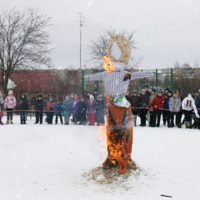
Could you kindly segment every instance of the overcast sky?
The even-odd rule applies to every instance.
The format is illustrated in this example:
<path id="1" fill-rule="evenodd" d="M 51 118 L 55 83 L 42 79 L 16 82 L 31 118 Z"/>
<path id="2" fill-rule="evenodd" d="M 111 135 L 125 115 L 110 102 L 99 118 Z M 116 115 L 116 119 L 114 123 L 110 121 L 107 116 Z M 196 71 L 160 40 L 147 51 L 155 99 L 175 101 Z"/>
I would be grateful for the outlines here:
<path id="1" fill-rule="evenodd" d="M 23 9 L 27 7 L 31 7 L 40 9 L 42 13 L 52 17 L 52 22 L 54 26 L 48 29 L 52 43 L 52 47 L 55 49 L 52 55 L 53 61 L 55 68 L 66 68 L 71 65 L 79 67 L 79 50 L 80 46 L 79 39 L 79 23 L 73 20 L 74 13 L 80 12 L 85 16 L 87 23 L 87 27 L 83 28 L 82 58 L 82 66 L 92 67 L 94 63 L 86 63 L 90 58 L 88 45 L 94 40 L 98 39 L 98 34 L 111 27 L 119 31 L 126 29 L 129 32 L 137 29 L 135 36 L 138 49 L 131 52 L 137 57 L 143 56 L 143 61 L 141 69 L 149 69 L 173 67 L 176 60 L 181 64 L 187 62 L 193 65 L 196 60 L 200 62 L 200 0 L 187 0 L 183 1 L 179 0 L 105 0 L 0 0 L 1 10 L 9 9 L 15 5 L 18 9 Z"/>

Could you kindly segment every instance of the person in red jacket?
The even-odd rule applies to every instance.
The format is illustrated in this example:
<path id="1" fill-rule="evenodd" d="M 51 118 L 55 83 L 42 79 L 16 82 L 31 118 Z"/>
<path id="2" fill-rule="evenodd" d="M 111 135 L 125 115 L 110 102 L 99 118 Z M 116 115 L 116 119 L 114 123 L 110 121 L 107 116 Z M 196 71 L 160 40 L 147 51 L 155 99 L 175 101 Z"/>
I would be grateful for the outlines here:
<path id="1" fill-rule="evenodd" d="M 165 100 L 162 94 L 162 91 L 159 91 L 157 96 L 156 96 L 152 102 L 147 108 L 149 108 L 153 106 L 153 122 L 151 126 L 151 127 L 155 127 L 155 126 L 159 127 L 160 125 L 160 120 L 162 108 L 164 106 L 165 102 Z M 157 124 L 156 122 L 157 120 Z"/>

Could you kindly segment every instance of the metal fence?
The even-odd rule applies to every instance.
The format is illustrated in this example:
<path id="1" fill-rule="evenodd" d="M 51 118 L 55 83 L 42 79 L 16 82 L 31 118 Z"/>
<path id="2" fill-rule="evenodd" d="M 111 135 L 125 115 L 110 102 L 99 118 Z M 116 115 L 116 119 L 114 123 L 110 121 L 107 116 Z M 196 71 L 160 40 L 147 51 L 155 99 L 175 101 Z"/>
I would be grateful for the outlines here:
<path id="1" fill-rule="evenodd" d="M 86 70 L 82 70 L 82 94 L 85 89 L 86 91 L 87 89 L 88 93 L 92 94 L 95 89 L 96 89 L 99 94 L 104 94 L 104 85 L 103 81 L 88 81 L 84 79 L 85 74 L 86 75 L 95 74 L 103 71 L 105 70 L 92 69 L 88 69 Z"/>
<path id="2" fill-rule="evenodd" d="M 141 83 L 142 89 L 146 86 L 144 85 L 148 85 L 150 89 L 156 89 L 157 93 L 160 90 L 164 90 L 166 88 L 171 89 L 172 93 L 173 93 L 174 90 L 173 85 L 173 69 L 171 68 L 167 69 L 163 69 L 141 70 L 142 71 L 150 71 L 155 72 L 155 75 L 153 77 L 141 79 Z"/>

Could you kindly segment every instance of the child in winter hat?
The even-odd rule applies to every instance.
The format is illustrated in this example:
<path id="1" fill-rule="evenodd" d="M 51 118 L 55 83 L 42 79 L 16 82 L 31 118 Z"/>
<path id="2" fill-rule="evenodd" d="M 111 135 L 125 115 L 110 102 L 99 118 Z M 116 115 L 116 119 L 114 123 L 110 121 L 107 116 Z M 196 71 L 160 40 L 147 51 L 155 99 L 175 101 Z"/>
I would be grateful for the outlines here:
<path id="1" fill-rule="evenodd" d="M 69 100 L 69 96 L 66 96 L 62 106 L 63 110 L 63 114 L 64 120 L 65 125 L 69 125 L 69 121 L 71 108 L 71 102 Z"/>
<path id="2" fill-rule="evenodd" d="M 75 94 L 74 99 L 71 104 L 71 105 L 73 112 L 73 118 L 74 119 L 70 120 L 76 124 L 78 120 L 78 102 L 79 104 L 78 100 L 78 96 L 79 95 Z"/>
<path id="3" fill-rule="evenodd" d="M 61 103 L 60 105 L 60 101 L 59 98 L 54 106 L 55 113 L 56 117 L 55 124 L 59 123 L 58 122 L 58 118 L 60 118 L 60 121 L 62 125 L 63 123 L 62 114 L 61 116 L 62 112 L 63 109 Z"/>
<path id="4" fill-rule="evenodd" d="M 9 90 L 8 95 L 5 100 L 4 107 L 6 108 L 7 112 L 7 123 L 5 124 L 9 124 L 9 120 L 10 120 L 10 124 L 13 124 L 13 111 L 16 106 L 16 99 L 13 95 L 13 91 L 11 90 Z"/>

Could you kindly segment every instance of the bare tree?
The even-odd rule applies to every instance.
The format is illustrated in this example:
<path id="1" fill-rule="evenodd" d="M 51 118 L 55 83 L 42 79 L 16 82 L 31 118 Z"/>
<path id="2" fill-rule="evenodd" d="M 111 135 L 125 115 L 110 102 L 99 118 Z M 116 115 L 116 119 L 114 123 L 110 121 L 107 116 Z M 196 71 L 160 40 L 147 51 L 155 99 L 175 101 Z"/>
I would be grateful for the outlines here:
<path id="1" fill-rule="evenodd" d="M 121 32 L 117 32 L 115 29 L 111 29 L 109 30 L 105 30 L 103 34 L 101 36 L 101 33 L 96 41 L 92 41 L 92 44 L 88 46 L 90 50 L 91 59 L 88 61 L 95 61 L 95 62 L 98 66 L 96 67 L 100 68 L 102 65 L 102 57 L 106 55 L 107 53 L 107 48 L 108 40 L 114 35 L 122 35 L 126 37 L 127 38 L 132 49 L 136 49 L 136 43 L 134 39 L 134 35 L 136 31 L 131 32 L 129 33 L 125 30 Z M 129 65 L 126 66 L 127 69 L 131 69 L 136 68 L 140 66 L 143 59 L 142 57 L 138 58 L 131 56 L 130 58 Z"/>
<path id="2" fill-rule="evenodd" d="M 28 9 L 24 11 L 17 11 L 13 9 L 9 11 L 5 11 L 0 13 L 0 65 L 1 79 L 0 86 L 2 86 L 3 91 L 7 96 L 7 86 L 8 80 L 12 73 L 17 70 L 25 70 L 37 68 L 43 66 L 52 67 L 51 60 L 49 56 L 52 50 L 47 47 L 50 43 L 49 36 L 46 30 L 47 27 L 50 26 L 50 19 L 46 16 L 39 14 L 39 11 L 34 9 Z"/>

